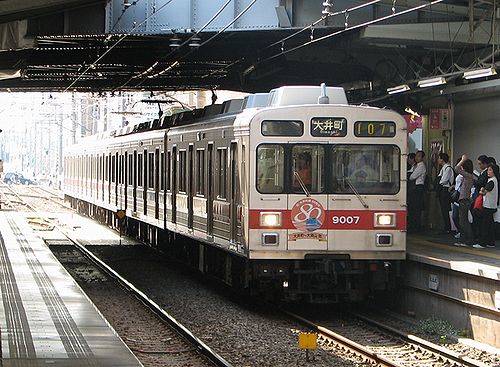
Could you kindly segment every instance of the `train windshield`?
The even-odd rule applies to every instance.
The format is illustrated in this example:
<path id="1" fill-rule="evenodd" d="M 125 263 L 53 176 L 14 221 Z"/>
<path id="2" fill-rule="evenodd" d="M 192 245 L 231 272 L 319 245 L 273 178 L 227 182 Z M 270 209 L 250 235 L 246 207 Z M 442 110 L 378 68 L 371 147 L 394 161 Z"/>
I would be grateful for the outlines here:
<path id="1" fill-rule="evenodd" d="M 400 151 L 397 146 L 387 145 L 337 145 L 332 150 L 331 160 L 332 184 L 332 193 L 352 193 L 356 191 L 361 194 L 396 194 L 399 190 L 399 183 Z"/>
<path id="2" fill-rule="evenodd" d="M 304 193 L 319 194 L 323 193 L 338 194 L 394 194 L 399 191 L 400 167 L 400 151 L 398 147 L 393 145 L 340 145 L 310 144 L 262 144 L 257 149 L 257 190 L 262 193 Z"/>

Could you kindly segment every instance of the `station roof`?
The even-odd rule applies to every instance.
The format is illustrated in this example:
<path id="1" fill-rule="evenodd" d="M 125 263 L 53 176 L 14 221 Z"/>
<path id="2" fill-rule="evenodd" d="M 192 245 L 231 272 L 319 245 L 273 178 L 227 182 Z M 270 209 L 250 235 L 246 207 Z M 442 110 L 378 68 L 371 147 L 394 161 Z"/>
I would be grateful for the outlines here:
<path id="1" fill-rule="evenodd" d="M 184 46 L 176 49 L 171 48 L 172 34 L 148 34 L 104 33 L 105 0 L 0 0 L 0 52 L 0 90 L 35 91 L 74 91 L 169 90 L 209 88 L 221 88 L 253 92 L 266 90 L 285 84 L 314 84 L 343 85 L 349 91 L 374 96 L 385 91 L 388 86 L 409 82 L 438 73 L 448 75 L 453 79 L 455 75 L 455 66 L 466 68 L 478 61 L 487 63 L 495 39 L 488 31 L 493 4 L 482 1 L 448 1 L 438 2 L 416 20 L 401 22 L 391 20 L 370 24 L 345 32 L 337 25 L 315 28 L 296 34 L 300 28 L 223 32 L 201 47 Z M 403 10 L 430 2 L 417 0 L 398 0 L 397 5 Z M 336 32 L 335 36 L 305 47 L 300 47 L 313 39 L 317 39 Z M 216 35 L 216 33 L 205 33 L 201 42 Z M 397 2 L 391 0 L 382 0 L 387 7 Z M 181 41 L 187 40 L 190 35 L 186 34 Z"/>

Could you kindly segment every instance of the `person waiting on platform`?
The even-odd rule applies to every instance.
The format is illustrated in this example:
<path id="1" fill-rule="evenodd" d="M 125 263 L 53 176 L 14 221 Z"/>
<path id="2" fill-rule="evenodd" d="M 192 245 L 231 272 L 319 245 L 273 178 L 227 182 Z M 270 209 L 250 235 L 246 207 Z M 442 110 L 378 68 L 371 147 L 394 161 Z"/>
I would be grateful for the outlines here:
<path id="1" fill-rule="evenodd" d="M 458 174 L 456 182 L 456 188 L 460 193 L 458 204 L 459 204 L 460 241 L 453 244 L 456 246 L 461 246 L 472 245 L 474 240 L 471 224 L 469 223 L 468 214 L 472 203 L 471 192 L 475 177 L 473 173 L 473 162 L 464 154 L 461 159 L 457 164 L 455 168 Z M 457 188 L 458 183 L 459 187 Z"/>
<path id="2" fill-rule="evenodd" d="M 409 153 L 407 159 L 407 171 L 410 175 L 413 170 L 414 170 L 416 163 L 415 158 L 416 154 L 414 153 Z"/>
<path id="3" fill-rule="evenodd" d="M 488 176 L 487 172 L 488 166 L 488 157 L 485 155 L 480 155 L 477 159 L 477 163 L 480 171 L 479 177 L 475 181 L 473 185 L 472 202 L 473 204 L 479 195 L 481 190 L 486 184 L 488 180 Z M 475 210 L 471 210 L 471 211 L 473 217 L 472 230 L 473 228 L 474 238 L 480 238 L 481 226 L 481 219 L 479 216 L 480 212 Z"/>
<path id="4" fill-rule="evenodd" d="M 438 184 L 436 188 L 436 192 L 440 205 L 442 218 L 444 224 L 443 233 L 450 234 L 451 230 L 450 216 L 451 204 L 450 189 L 453 185 L 455 172 L 449 162 L 449 157 L 447 153 L 440 153 L 439 155 L 438 162 L 441 167 L 441 169 L 438 175 Z"/>
<path id="5" fill-rule="evenodd" d="M 483 248 L 487 247 L 491 248 L 495 248 L 495 236 L 493 215 L 497 210 L 499 203 L 499 192 L 500 170 L 498 165 L 494 164 L 490 164 L 487 169 L 488 180 L 485 186 L 480 189 L 480 195 L 483 195 L 483 207 L 480 216 L 481 222 L 479 242 L 472 247 L 476 248 Z"/>
<path id="6" fill-rule="evenodd" d="M 309 152 L 304 152 L 299 154 L 296 163 L 294 178 L 293 185 L 294 190 L 300 190 L 302 186 L 301 184 L 305 185 L 306 189 L 311 189 L 312 179 L 312 174 L 311 165 L 312 161 L 311 156 Z"/>
<path id="7" fill-rule="evenodd" d="M 422 150 L 416 151 L 415 161 L 417 162 L 415 167 L 409 178 L 415 188 L 409 193 L 408 210 L 408 232 L 417 232 L 421 230 L 421 218 L 424 202 L 424 186 L 426 174 L 426 167 L 423 161 L 425 154 Z"/>

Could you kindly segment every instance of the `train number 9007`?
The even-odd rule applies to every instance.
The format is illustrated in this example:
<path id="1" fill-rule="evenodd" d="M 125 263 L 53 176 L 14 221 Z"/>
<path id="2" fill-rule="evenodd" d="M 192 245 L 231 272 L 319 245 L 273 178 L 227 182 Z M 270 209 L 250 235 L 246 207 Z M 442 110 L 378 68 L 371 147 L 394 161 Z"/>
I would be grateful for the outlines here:
<path id="1" fill-rule="evenodd" d="M 347 224 L 349 225 L 354 224 L 358 224 L 360 219 L 360 217 L 358 216 L 333 216 L 332 220 L 333 222 L 333 224 Z"/>

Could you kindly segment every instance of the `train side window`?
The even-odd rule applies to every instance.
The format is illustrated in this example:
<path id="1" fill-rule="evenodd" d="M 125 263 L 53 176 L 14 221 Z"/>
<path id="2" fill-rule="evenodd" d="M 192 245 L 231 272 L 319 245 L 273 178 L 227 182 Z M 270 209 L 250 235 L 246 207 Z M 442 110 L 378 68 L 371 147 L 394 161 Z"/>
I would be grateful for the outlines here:
<path id="1" fill-rule="evenodd" d="M 258 147 L 257 152 L 257 190 L 262 193 L 282 193 L 284 189 L 284 147 L 280 145 L 263 144 Z"/>
<path id="2" fill-rule="evenodd" d="M 116 163 L 116 157 L 114 156 L 112 156 L 111 163 L 111 182 L 114 183 L 115 181 Z"/>
<path id="3" fill-rule="evenodd" d="M 227 198 L 227 148 L 217 148 L 217 166 L 219 170 L 219 174 L 217 177 L 217 197 L 223 199 Z"/>
<path id="4" fill-rule="evenodd" d="M 124 184 L 125 183 L 124 180 L 124 156 L 122 153 L 120 156 L 120 169 L 119 173 L 120 179 L 120 184 Z"/>
<path id="5" fill-rule="evenodd" d="M 108 160 L 107 171 L 107 180 L 110 181 L 111 179 L 111 155 L 108 155 L 107 160 Z"/>
<path id="6" fill-rule="evenodd" d="M 186 166 L 187 162 L 186 160 L 187 154 L 186 150 L 180 150 L 179 153 L 179 192 L 187 193 L 186 192 L 186 172 L 187 174 Z"/>
<path id="7" fill-rule="evenodd" d="M 101 163 L 101 180 L 104 181 L 105 179 L 104 174 L 105 170 L 104 161 L 104 156 L 102 156 L 100 157 Z"/>
<path id="8" fill-rule="evenodd" d="M 304 125 L 302 121 L 273 120 L 263 120 L 261 126 L 261 132 L 263 136 L 303 136 Z"/>
<path id="9" fill-rule="evenodd" d="M 131 187 L 133 184 L 133 156 L 131 152 L 128 157 L 128 183 Z"/>
<path id="10" fill-rule="evenodd" d="M 137 163 L 138 161 L 137 168 L 137 186 L 142 187 L 142 178 L 143 166 L 142 153 L 139 153 Z"/>
<path id="11" fill-rule="evenodd" d="M 162 151 L 160 154 L 160 162 L 161 168 L 159 173 L 160 179 L 160 190 L 163 191 L 165 190 L 165 155 Z"/>
<path id="12" fill-rule="evenodd" d="M 154 177 L 155 170 L 154 163 L 154 153 L 149 153 L 148 156 L 149 156 L 148 161 L 148 188 L 153 189 L 154 187 L 155 182 Z"/>
<path id="13" fill-rule="evenodd" d="M 142 166 L 143 170 L 140 174 L 142 175 L 143 181 L 143 187 L 145 188 L 144 192 L 148 186 L 147 187 L 148 174 L 147 170 L 148 166 L 147 159 L 148 161 L 148 152 L 145 148 L 143 156 L 143 164 Z"/>
<path id="14" fill-rule="evenodd" d="M 198 149 L 196 152 L 196 194 L 199 195 L 204 196 L 205 194 L 205 150 L 203 149 Z"/>
<path id="15" fill-rule="evenodd" d="M 171 171 L 172 163 L 171 159 L 172 159 L 170 150 L 167 152 L 166 169 L 166 187 L 167 191 L 170 191 L 171 189 Z"/>

